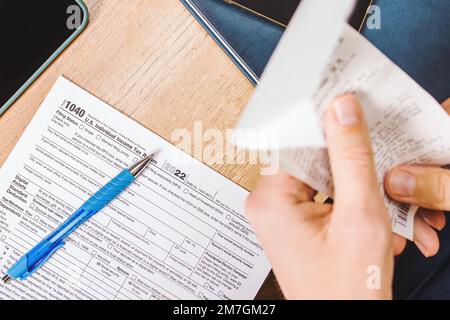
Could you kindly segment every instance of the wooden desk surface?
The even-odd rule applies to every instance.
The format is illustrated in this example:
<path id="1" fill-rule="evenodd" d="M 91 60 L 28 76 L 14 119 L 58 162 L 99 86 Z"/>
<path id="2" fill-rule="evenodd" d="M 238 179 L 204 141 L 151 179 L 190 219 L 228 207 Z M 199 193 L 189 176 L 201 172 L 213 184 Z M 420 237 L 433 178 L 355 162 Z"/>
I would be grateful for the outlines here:
<path id="1" fill-rule="evenodd" d="M 90 22 L 87 28 L 81 35 L 21 97 L 0 119 L 0 166 L 5 161 L 59 75 L 63 75 L 85 89 L 166 139 L 170 140 L 173 129 L 186 128 L 192 132 L 194 121 L 203 120 L 203 129 L 214 128 L 222 130 L 233 128 L 254 88 L 195 20 L 178 0 L 85 0 L 90 12 Z M 259 173 L 259 167 L 252 165 L 218 165 L 213 168 L 249 190 L 254 187 Z M 271 299 L 282 297 L 271 274 L 257 297 Z"/>

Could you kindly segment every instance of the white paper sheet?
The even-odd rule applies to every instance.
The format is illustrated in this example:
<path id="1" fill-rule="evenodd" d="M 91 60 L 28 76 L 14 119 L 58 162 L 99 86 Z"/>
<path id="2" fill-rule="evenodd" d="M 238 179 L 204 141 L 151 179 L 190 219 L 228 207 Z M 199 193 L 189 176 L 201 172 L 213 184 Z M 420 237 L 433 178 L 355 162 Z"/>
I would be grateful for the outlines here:
<path id="1" fill-rule="evenodd" d="M 206 166 L 190 157 L 159 137 L 64 78 L 60 77 L 0 172 L 0 269 L 2 274 L 22 255 L 58 225 L 113 176 L 142 157 L 144 153 L 157 152 L 153 163 L 120 197 L 82 226 L 68 240 L 65 247 L 57 252 L 43 267 L 25 281 L 12 281 L 8 285 L 0 284 L 0 299 L 253 299 L 271 268 L 243 213 L 243 204 L 248 192 Z"/>
<path id="2" fill-rule="evenodd" d="M 278 133 L 281 167 L 319 191 L 333 196 L 333 187 L 327 152 L 323 144 L 324 140 L 321 120 L 325 111 L 336 95 L 353 92 L 361 99 L 370 128 L 381 192 L 384 196 L 383 179 L 386 172 L 397 165 L 405 163 L 443 165 L 450 163 L 450 119 L 439 104 L 419 85 L 363 37 L 344 22 L 343 13 L 331 20 L 321 19 L 306 24 L 300 19 L 303 5 L 288 28 L 288 35 L 273 56 L 260 84 L 237 128 Z M 412 240 L 414 215 L 418 208 L 395 203 L 385 196 L 386 204 L 390 212 L 394 232 Z M 259 149 L 275 145 L 263 141 L 258 145 L 251 139 L 242 139 L 237 135 L 236 140 L 241 147 Z M 329 13 L 331 9 L 314 0 L 304 0 L 304 4 Z M 320 31 L 317 35 L 314 30 L 330 30 L 335 35 L 335 27 L 340 31 L 336 38 L 325 36 Z M 310 30 L 317 39 L 313 40 L 305 30 Z M 310 58 L 311 52 L 321 59 Z M 298 61 L 309 61 L 308 66 Z M 318 73 L 321 81 L 315 81 Z"/>

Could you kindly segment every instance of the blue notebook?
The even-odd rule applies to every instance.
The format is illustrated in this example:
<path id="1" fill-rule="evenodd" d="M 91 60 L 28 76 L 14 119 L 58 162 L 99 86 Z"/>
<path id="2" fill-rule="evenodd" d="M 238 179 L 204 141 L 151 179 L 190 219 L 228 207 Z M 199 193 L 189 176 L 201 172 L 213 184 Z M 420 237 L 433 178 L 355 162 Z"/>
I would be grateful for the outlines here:
<path id="1" fill-rule="evenodd" d="M 221 0 L 181 0 L 189 10 L 236 64 L 241 71 L 247 76 L 252 83 L 256 85 L 283 33 L 284 29 L 257 16 L 253 15 L 242 9 L 230 5 Z"/>
<path id="2" fill-rule="evenodd" d="M 376 46 L 396 63 L 439 101 L 443 101 L 450 96 L 450 1 L 446 0 L 375 0 L 374 4 L 380 6 L 382 13 L 382 30 L 362 30 L 363 34 Z M 226 3 L 222 0 L 180 0 L 218 43 L 255 86 L 283 33 L 284 29 L 263 19 Z M 412 298 L 425 299 L 431 298 L 450 299 L 450 224 L 440 233 L 441 247 L 439 255 L 426 260 L 411 243 L 405 253 L 396 260 L 396 270 L 394 282 L 394 296 L 398 299 Z"/>

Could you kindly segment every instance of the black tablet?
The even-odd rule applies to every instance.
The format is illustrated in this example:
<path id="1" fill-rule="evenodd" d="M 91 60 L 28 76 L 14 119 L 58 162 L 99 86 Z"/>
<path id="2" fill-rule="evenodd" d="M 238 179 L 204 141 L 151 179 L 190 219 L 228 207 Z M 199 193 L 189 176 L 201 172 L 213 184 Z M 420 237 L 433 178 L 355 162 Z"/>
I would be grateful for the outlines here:
<path id="1" fill-rule="evenodd" d="M 1 45 L 0 56 L 0 115 L 7 109 L 46 68 L 73 40 L 87 25 L 88 13 L 85 4 L 80 0 L 0 0 L 0 41 Z"/>

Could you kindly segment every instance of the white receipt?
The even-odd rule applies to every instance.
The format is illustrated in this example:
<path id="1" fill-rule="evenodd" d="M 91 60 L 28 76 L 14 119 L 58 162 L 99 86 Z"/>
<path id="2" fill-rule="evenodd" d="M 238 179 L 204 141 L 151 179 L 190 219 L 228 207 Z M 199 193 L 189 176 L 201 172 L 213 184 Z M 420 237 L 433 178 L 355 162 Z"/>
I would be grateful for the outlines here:
<path id="1" fill-rule="evenodd" d="M 131 187 L 68 238 L 65 246 L 52 256 L 47 263 L 25 281 L 13 281 L 6 285 L 0 283 L 0 299 L 253 299 L 270 271 L 269 264 L 243 212 L 243 204 L 248 192 L 216 172 L 182 152 L 164 140 L 67 80 L 60 77 L 0 172 L 0 270 L 3 274 L 22 255 L 61 223 L 91 195 L 118 173 L 138 160 L 147 152 L 157 151 L 153 162 Z"/>
<path id="2" fill-rule="evenodd" d="M 418 208 L 393 202 L 384 194 L 383 177 L 388 170 L 400 164 L 423 164 L 443 166 L 450 163 L 450 119 L 441 106 L 430 95 L 361 35 L 345 23 L 345 14 L 338 15 L 333 19 L 302 20 L 302 10 L 308 9 L 308 13 L 320 16 L 320 11 L 325 9 L 331 13 L 335 11 L 323 0 L 304 0 L 264 73 L 261 84 L 251 101 L 239 124 L 238 129 L 277 130 L 279 141 L 280 157 L 281 167 L 322 193 L 333 195 L 333 186 L 327 151 L 325 147 L 320 120 L 334 97 L 340 94 L 352 92 L 360 98 L 370 128 L 380 188 L 391 216 L 393 231 L 409 239 L 413 238 L 414 215 Z M 316 29 L 320 29 L 319 36 L 327 30 L 340 30 L 334 40 L 327 37 L 316 39 Z M 252 141 L 243 139 L 240 147 L 261 148 Z M 322 59 L 314 59 L 302 52 L 302 45 L 304 51 L 316 53 Z M 327 63 L 323 63 L 323 55 L 328 55 Z M 306 58 L 310 66 L 300 63 Z M 280 90 L 271 90 L 272 86 Z M 309 33 L 303 30 L 314 30 Z"/>
<path id="3" fill-rule="evenodd" d="M 403 72 L 353 29 L 349 27 L 345 28 L 338 46 L 327 69 L 323 75 L 321 84 L 314 96 L 318 114 L 323 115 L 334 97 L 345 92 L 354 92 L 360 98 L 370 128 L 380 189 L 391 215 L 393 231 L 410 239 L 413 239 L 413 229 L 414 217 L 417 207 L 394 202 L 384 193 L 383 180 L 387 171 L 401 164 L 412 164 L 445 165 L 450 163 L 450 118 L 433 98 Z M 328 195 L 333 195 L 332 178 L 327 151 L 310 148 L 283 150 L 280 158 L 282 167 L 317 190 Z"/>

